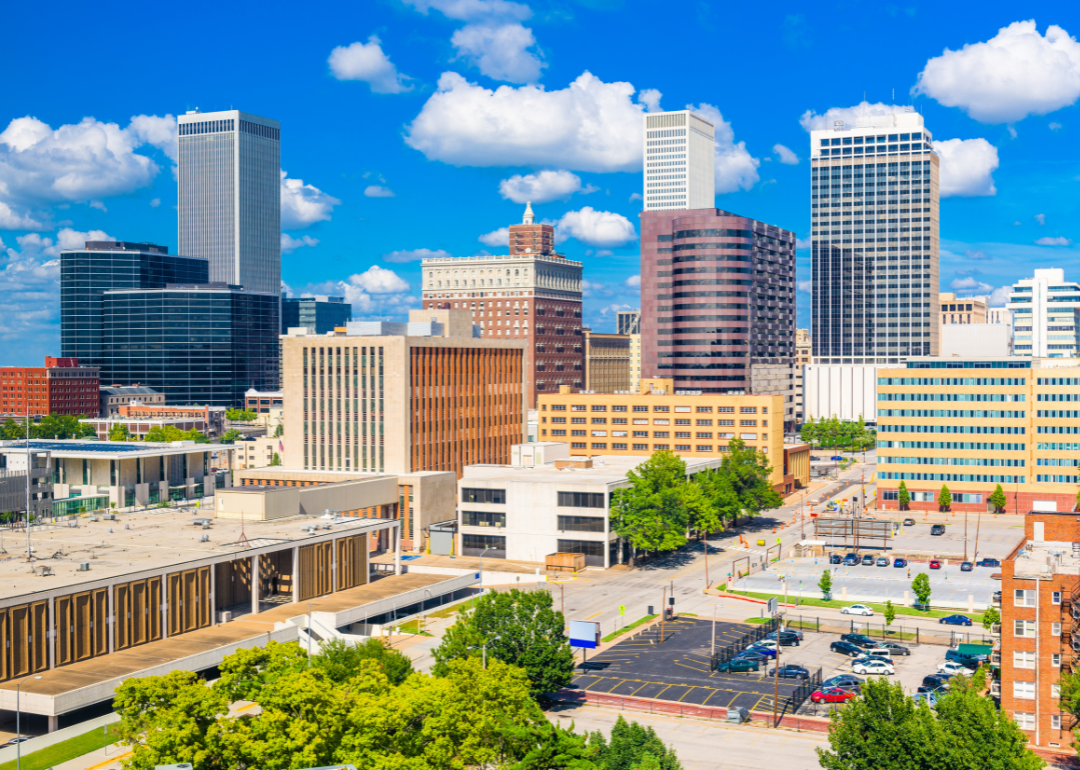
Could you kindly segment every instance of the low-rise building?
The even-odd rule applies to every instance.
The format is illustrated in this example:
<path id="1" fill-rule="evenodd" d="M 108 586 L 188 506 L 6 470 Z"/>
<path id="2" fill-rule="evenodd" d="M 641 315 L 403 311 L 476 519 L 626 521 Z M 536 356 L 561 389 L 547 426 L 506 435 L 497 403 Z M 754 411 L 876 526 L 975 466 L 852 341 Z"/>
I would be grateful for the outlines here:
<path id="1" fill-rule="evenodd" d="M 988 296 L 975 296 L 958 298 L 955 293 L 939 293 L 938 298 L 940 306 L 940 319 L 942 327 L 957 324 L 984 324 L 988 322 L 987 318 L 989 305 Z"/>
<path id="2" fill-rule="evenodd" d="M 43 367 L 0 367 L 0 415 L 42 415 L 97 416 L 100 408 L 100 384 L 98 367 L 80 366 L 78 358 L 56 358 L 46 356 Z"/>
<path id="3" fill-rule="evenodd" d="M 235 450 L 231 455 L 231 470 L 240 470 L 269 467 L 275 465 L 275 455 L 277 455 L 277 465 L 281 464 L 281 454 L 283 450 L 283 438 L 269 437 L 250 437 L 238 440 L 233 445 Z"/>
<path id="4" fill-rule="evenodd" d="M 85 419 L 80 421 L 93 426 L 99 439 L 108 440 L 110 431 L 119 426 L 124 426 L 132 438 L 144 440 L 149 431 L 156 427 L 174 427 L 182 431 L 196 430 L 212 439 L 220 437 L 225 431 L 225 419 L 226 411 L 224 407 L 170 405 L 133 403 L 116 406 L 116 415 L 107 418 Z"/>
<path id="5" fill-rule="evenodd" d="M 9 458 L 8 454 L 0 454 L 0 524 L 8 524 L 24 519 L 27 508 L 27 497 L 29 493 L 29 509 L 33 518 L 39 519 L 53 516 L 52 483 L 50 473 L 50 457 L 48 452 L 39 450 L 31 452 L 28 462 L 25 445 L 23 454 Z M 31 468 L 29 484 L 27 478 L 27 465 Z"/>
<path id="6" fill-rule="evenodd" d="M 118 408 L 123 405 L 128 405 L 136 403 L 144 405 L 165 405 L 165 395 L 155 389 L 136 384 L 130 386 L 116 385 L 100 387 L 100 407 L 99 416 L 105 418 L 113 417 L 119 414 Z"/>
<path id="7" fill-rule="evenodd" d="M 283 391 L 260 391 L 253 389 L 249 389 L 245 394 L 245 410 L 260 414 L 268 414 L 274 409 L 280 409 L 283 407 L 284 399 Z"/>
<path id="8" fill-rule="evenodd" d="M 804 385 L 805 367 L 811 364 L 812 350 L 812 341 L 809 329 L 796 329 L 795 346 L 795 366 L 794 379 L 795 401 L 795 418 L 797 423 L 802 423 L 806 418 L 805 410 Z"/>

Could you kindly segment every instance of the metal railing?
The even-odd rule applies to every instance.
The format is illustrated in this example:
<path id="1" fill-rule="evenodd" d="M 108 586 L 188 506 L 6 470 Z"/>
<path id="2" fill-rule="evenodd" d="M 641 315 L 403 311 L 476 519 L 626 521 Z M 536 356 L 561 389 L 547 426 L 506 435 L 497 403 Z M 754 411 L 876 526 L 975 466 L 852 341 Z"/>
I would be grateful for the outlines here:
<path id="1" fill-rule="evenodd" d="M 719 648 L 712 654 L 711 670 L 715 671 L 720 664 L 729 661 L 753 643 L 761 640 L 778 628 L 780 620 L 779 616 L 774 616 L 764 623 L 755 627 L 745 634 L 737 641 Z"/>
<path id="2" fill-rule="evenodd" d="M 825 633 L 843 634 L 860 633 L 872 638 L 904 644 L 928 644 L 954 647 L 959 643 L 993 645 L 995 639 L 984 631 L 967 630 L 958 631 L 956 626 L 941 626 L 941 629 L 870 622 L 854 618 L 844 619 L 788 614 L 784 615 L 786 628 Z M 958 628 L 974 629 L 976 626 Z"/>
<path id="3" fill-rule="evenodd" d="M 786 700 L 787 705 L 783 713 L 794 713 L 798 711 L 809 696 L 820 687 L 823 680 L 822 671 L 820 667 L 815 671 L 810 673 L 810 677 L 802 682 Z"/>

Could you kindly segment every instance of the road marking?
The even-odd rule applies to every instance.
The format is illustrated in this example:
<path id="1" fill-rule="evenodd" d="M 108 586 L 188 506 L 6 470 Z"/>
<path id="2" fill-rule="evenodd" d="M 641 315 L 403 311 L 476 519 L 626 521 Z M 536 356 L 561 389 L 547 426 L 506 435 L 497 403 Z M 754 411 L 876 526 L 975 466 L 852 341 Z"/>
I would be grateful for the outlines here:
<path id="1" fill-rule="evenodd" d="M 109 765 L 126 758 L 134 753 L 132 748 L 124 753 L 116 756 L 106 761 L 94 765 L 86 770 L 98 770 Z"/>
<path id="2" fill-rule="evenodd" d="M 691 686 L 689 690 L 680 698 L 679 698 L 677 702 L 682 702 L 692 691 L 698 687 L 699 686 Z"/>
<path id="3" fill-rule="evenodd" d="M 587 621 L 600 615 L 603 614 L 603 610 L 590 616 L 585 619 Z"/>

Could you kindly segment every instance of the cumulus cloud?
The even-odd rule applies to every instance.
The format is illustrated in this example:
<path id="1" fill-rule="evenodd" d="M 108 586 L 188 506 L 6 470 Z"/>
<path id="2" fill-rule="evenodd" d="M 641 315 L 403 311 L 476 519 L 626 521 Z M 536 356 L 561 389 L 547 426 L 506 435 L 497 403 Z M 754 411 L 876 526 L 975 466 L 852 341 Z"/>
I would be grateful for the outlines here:
<path id="1" fill-rule="evenodd" d="M 511 18 L 521 20 L 529 18 L 532 14 L 531 9 L 525 4 L 503 0 L 403 0 L 404 4 L 410 6 L 425 15 L 432 9 L 439 11 L 448 18 L 463 21 L 471 21 L 496 17 Z"/>
<path id="2" fill-rule="evenodd" d="M 161 202 L 160 198 L 153 198 L 149 203 L 150 206 L 156 208 L 160 206 Z"/>
<path id="3" fill-rule="evenodd" d="M 158 116 L 139 115 L 132 117 L 128 129 L 140 144 L 147 144 L 158 148 L 174 163 L 178 163 L 178 135 L 177 122 L 174 116 L 168 114 L 162 117 Z"/>
<path id="4" fill-rule="evenodd" d="M 285 170 L 281 170 L 281 227 L 290 229 L 303 228 L 320 221 L 330 221 L 334 205 L 339 205 L 341 201 L 311 185 L 305 185 L 301 179 L 289 179 Z"/>
<path id="5" fill-rule="evenodd" d="M 1011 286 L 1003 286 L 995 289 L 993 291 L 989 296 L 988 301 L 990 307 L 1003 307 L 1007 304 L 1011 291 Z"/>
<path id="6" fill-rule="evenodd" d="M 709 104 L 703 103 L 697 106 L 687 105 L 687 109 L 695 111 L 713 123 L 715 135 L 715 193 L 735 192 L 740 189 L 748 190 L 760 179 L 757 170 L 761 162 L 746 150 L 745 142 L 735 142 L 733 129 L 730 123 L 726 122 L 718 108 Z"/>
<path id="7" fill-rule="evenodd" d="M 409 250 L 399 250 L 388 253 L 383 256 L 383 260 L 393 263 L 404 263 L 418 261 L 429 258 L 448 258 L 452 256 L 446 251 L 441 249 L 433 250 L 424 248 Z"/>
<path id="8" fill-rule="evenodd" d="M 492 91 L 469 82 L 462 75 L 448 71 L 440 77 L 437 90 L 406 130 L 406 143 L 430 159 L 460 166 L 545 166 L 576 170 L 608 172 L 642 170 L 643 103 L 633 101 L 634 85 L 624 82 L 605 83 L 586 71 L 565 89 L 549 91 L 538 85 L 502 86 Z"/>
<path id="9" fill-rule="evenodd" d="M 591 186 L 583 189 L 581 179 L 571 172 L 563 170 L 547 170 L 525 175 L 515 175 L 499 183 L 500 194 L 505 198 L 519 204 L 528 202 L 543 203 L 567 198 L 576 192 L 594 192 L 597 188 Z"/>
<path id="10" fill-rule="evenodd" d="M 1040 238 L 1035 241 L 1036 244 L 1042 246 L 1068 246 L 1071 242 L 1071 240 L 1061 236 L 1055 237 L 1050 237 L 1049 236 Z"/>
<path id="11" fill-rule="evenodd" d="M 809 236 L 804 238 L 796 238 L 796 249 L 808 249 L 812 247 L 812 240 Z"/>
<path id="12" fill-rule="evenodd" d="M 601 296 L 610 296 L 614 294 L 613 290 L 605 284 L 586 280 L 582 280 L 582 292 L 584 297 L 591 298 Z"/>
<path id="13" fill-rule="evenodd" d="M 846 126 L 855 126 L 858 117 L 881 116 L 904 112 L 906 108 L 902 106 L 879 103 L 871 103 L 864 101 L 854 107 L 835 107 L 828 109 L 825 113 L 820 115 L 809 109 L 800 117 L 800 125 L 807 131 L 833 129 L 835 121 L 843 121 Z"/>
<path id="14" fill-rule="evenodd" d="M 365 188 L 364 193 L 365 197 L 395 197 L 395 193 L 387 187 L 383 185 L 370 185 Z"/>
<path id="15" fill-rule="evenodd" d="M 956 291 L 969 291 L 984 295 L 990 293 L 994 288 L 992 285 L 981 282 L 971 276 L 954 279 L 950 284 L 950 288 Z"/>
<path id="16" fill-rule="evenodd" d="M 570 238 L 574 238 L 585 244 L 598 247 L 615 247 L 624 245 L 636 239 L 637 233 L 631 222 L 620 214 L 613 212 L 599 211 L 587 206 L 579 210 L 567 212 L 556 224 L 556 242 L 560 243 Z"/>
<path id="17" fill-rule="evenodd" d="M 639 201 L 643 201 L 643 196 L 641 193 L 635 192 L 629 196 L 629 202 Z"/>
<path id="18" fill-rule="evenodd" d="M 968 259 L 978 261 L 989 260 L 993 259 L 981 249 L 969 249 L 964 252 L 964 256 Z"/>
<path id="19" fill-rule="evenodd" d="M 646 107 L 647 112 L 656 112 L 661 111 L 660 102 L 663 93 L 656 89 L 642 89 L 638 96 L 638 102 Z"/>
<path id="20" fill-rule="evenodd" d="M 624 282 L 624 285 L 628 288 L 636 290 L 640 290 L 641 280 L 639 275 L 629 276 Z"/>
<path id="21" fill-rule="evenodd" d="M 1045 213 L 1035 214 L 1034 218 L 1040 226 L 1044 226 L 1045 224 L 1046 217 Z"/>
<path id="22" fill-rule="evenodd" d="M 983 138 L 966 140 L 956 139 L 932 142 L 941 162 L 940 181 L 940 197 L 960 196 L 965 197 L 997 195 L 992 174 L 999 164 L 997 149 Z"/>
<path id="23" fill-rule="evenodd" d="M 282 253 L 290 253 L 302 247 L 315 247 L 320 241 L 308 235 L 297 238 L 285 233 L 281 233 L 281 249 Z"/>
<path id="24" fill-rule="evenodd" d="M 799 163 L 799 159 L 795 152 L 794 152 L 782 144 L 775 144 L 772 151 L 777 154 L 779 161 L 784 164 L 791 165 L 795 165 Z"/>
<path id="25" fill-rule="evenodd" d="M 1050 130 L 1057 131 L 1063 127 L 1061 123 L 1057 122 L 1051 122 L 1047 125 Z"/>
<path id="26" fill-rule="evenodd" d="M 350 282 L 371 294 L 383 294 L 407 292 L 410 284 L 391 270 L 373 264 L 366 272 L 350 276 Z"/>
<path id="27" fill-rule="evenodd" d="M 409 284 L 396 276 L 393 272 L 374 265 L 363 273 L 353 274 L 345 281 L 329 281 L 305 286 L 300 291 L 301 296 L 321 295 L 342 296 L 352 307 L 354 320 L 390 318 L 400 318 L 406 316 L 409 310 L 421 305 L 421 299 L 407 294 Z"/>
<path id="28" fill-rule="evenodd" d="M 328 58 L 329 69 L 337 80 L 354 80 L 367 82 L 374 93 L 394 94 L 410 91 L 414 87 L 408 82 L 412 79 L 400 73 L 381 48 L 381 41 L 376 35 L 370 35 L 367 43 L 355 42 L 347 46 L 335 47 Z"/>
<path id="29" fill-rule="evenodd" d="M 942 55 L 929 60 L 911 92 L 927 95 L 946 106 L 961 108 L 973 118 L 985 123 L 1011 123 L 1033 114 L 1042 115 L 1072 104 L 1080 97 L 1080 44 L 1059 26 L 1049 25 L 1044 36 L 1039 34 L 1035 20 L 1013 22 L 988 41 L 965 45 L 958 51 L 946 49 Z"/>
<path id="30" fill-rule="evenodd" d="M 486 245 L 494 247 L 508 247 L 509 243 L 509 227 L 503 227 L 491 232 L 479 236 L 478 240 Z"/>
<path id="31" fill-rule="evenodd" d="M 517 83 L 533 83 L 539 79 L 543 68 L 547 66 L 538 53 L 531 50 L 537 43 L 531 30 L 516 22 L 500 24 L 470 24 L 456 31 L 450 41 L 457 51 L 457 58 L 462 58 L 479 69 L 481 73 L 493 79 Z"/>
<path id="32" fill-rule="evenodd" d="M 615 316 L 618 312 L 636 309 L 631 305 L 624 303 L 615 303 L 605 306 L 597 311 L 599 316 L 606 318 L 609 316 Z"/>
<path id="33" fill-rule="evenodd" d="M 812 288 L 813 284 L 812 280 L 806 280 L 796 282 L 797 290 L 807 293 L 812 293 Z"/>

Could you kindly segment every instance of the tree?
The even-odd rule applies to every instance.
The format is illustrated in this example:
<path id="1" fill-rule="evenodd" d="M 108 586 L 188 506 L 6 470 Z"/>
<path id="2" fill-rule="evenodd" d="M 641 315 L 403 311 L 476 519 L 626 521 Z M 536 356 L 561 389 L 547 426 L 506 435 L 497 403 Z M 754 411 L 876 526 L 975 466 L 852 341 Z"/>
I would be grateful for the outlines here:
<path id="1" fill-rule="evenodd" d="M 707 469 L 694 475 L 695 482 L 700 486 L 705 494 L 710 500 L 715 511 L 720 526 L 708 531 L 715 531 L 724 529 L 724 522 L 735 522 L 741 510 L 740 501 L 733 488 L 730 477 L 720 469 Z"/>
<path id="2" fill-rule="evenodd" d="M 223 434 L 219 440 L 220 443 L 225 444 L 232 444 L 241 438 L 241 434 L 236 430 L 231 428 Z"/>
<path id="3" fill-rule="evenodd" d="M 710 498 L 699 484 L 695 482 L 690 482 L 679 487 L 680 501 L 686 511 L 689 528 L 697 531 L 699 537 L 704 538 L 710 532 L 723 530 L 723 523 L 716 508 Z"/>
<path id="4" fill-rule="evenodd" d="M 911 500 L 909 492 L 904 481 L 901 481 L 898 490 L 897 497 L 898 505 L 901 510 L 907 510 Z"/>
<path id="5" fill-rule="evenodd" d="M 132 435 L 126 425 L 122 423 L 118 423 L 109 429 L 107 436 L 109 441 L 121 442 L 125 442 L 129 440 Z"/>
<path id="6" fill-rule="evenodd" d="M 950 508 L 952 501 L 951 494 L 947 486 L 943 484 L 938 496 L 938 503 L 941 510 L 946 512 Z"/>
<path id="7" fill-rule="evenodd" d="M 994 505 L 995 513 L 999 513 L 1003 512 L 1007 503 L 1006 495 L 1001 484 L 998 483 L 993 493 L 989 496 L 988 501 L 993 507 Z"/>
<path id="8" fill-rule="evenodd" d="M 205 444 L 210 443 L 206 435 L 193 428 L 184 432 L 177 427 L 170 425 L 155 426 L 148 430 L 143 441 L 157 443 L 166 443 L 178 441 L 192 441 L 198 444 Z"/>
<path id="9" fill-rule="evenodd" d="M 756 516 L 764 511 L 780 507 L 783 503 L 781 496 L 776 492 L 770 480 L 772 469 L 765 455 L 753 448 L 748 448 L 742 440 L 734 439 L 729 442 L 728 451 L 722 459 L 721 472 L 727 477 L 744 513 L 750 516 Z"/>
<path id="10" fill-rule="evenodd" d="M 575 664 L 568 640 L 564 632 L 565 620 L 562 613 L 554 610 L 552 595 L 546 591 L 522 591 L 513 589 L 507 592 L 495 592 L 483 595 L 445 634 L 441 644 L 433 652 L 436 662 L 432 672 L 437 676 L 446 676 L 452 661 L 468 658 L 479 658 L 486 652 L 487 661 L 496 660 L 522 668 L 528 677 L 530 692 L 534 697 L 561 689 L 572 681 Z"/>
<path id="11" fill-rule="evenodd" d="M 981 622 L 985 629 L 989 630 L 996 624 L 1000 624 L 1001 620 L 1000 612 L 994 607 L 990 606 L 983 613 Z"/>
<path id="12" fill-rule="evenodd" d="M 275 428 L 274 437 L 279 438 L 283 436 L 283 424 L 278 424 Z"/>
<path id="13" fill-rule="evenodd" d="M 80 422 L 80 419 L 85 419 L 85 415 L 77 417 L 70 415 L 46 415 L 30 428 L 31 438 L 44 439 L 50 439 L 57 438 L 62 439 L 95 437 L 96 431 L 92 425 Z M 22 435 L 25 436 L 25 424 Z"/>
<path id="14" fill-rule="evenodd" d="M 635 722 L 628 722 L 620 715 L 612 728 L 610 742 L 598 731 L 589 736 L 589 747 L 594 750 L 593 761 L 600 770 L 639 770 L 639 768 L 656 768 L 656 770 L 681 770 L 681 766 L 673 749 L 666 746 L 651 727 L 643 726 Z"/>
<path id="15" fill-rule="evenodd" d="M 363 642 L 356 644 L 337 638 L 326 641 L 322 644 L 319 654 L 313 658 L 313 664 L 325 671 L 332 681 L 344 683 L 361 672 L 363 660 L 372 660 L 378 663 L 383 673 L 393 685 L 400 685 L 414 672 L 411 661 L 399 651 L 388 647 L 378 638 L 370 638 Z"/>
<path id="16" fill-rule="evenodd" d="M 912 582 L 911 586 L 920 604 L 928 604 L 931 593 L 931 588 L 929 579 L 926 573 L 919 573 Z"/>
<path id="17" fill-rule="evenodd" d="M 823 572 L 818 584 L 819 588 L 822 591 L 823 599 L 828 600 L 830 597 L 832 586 L 832 575 L 831 570 L 827 569 Z"/>
<path id="18" fill-rule="evenodd" d="M 257 418 L 257 414 L 251 410 L 228 408 L 226 411 L 226 418 L 232 422 L 254 422 Z"/>
<path id="19" fill-rule="evenodd" d="M 276 452 L 274 452 L 271 459 L 270 466 L 280 466 L 282 463 L 279 454 Z"/>
<path id="20" fill-rule="evenodd" d="M 686 483 L 685 462 L 669 451 L 658 451 L 634 470 L 629 471 L 627 475 L 629 486 L 617 489 L 612 496 L 610 516 L 613 529 L 618 536 L 628 541 L 636 555 L 637 551 L 671 551 L 685 544 L 689 521 L 687 509 L 683 502 L 681 489 Z"/>
<path id="21" fill-rule="evenodd" d="M 896 615 L 896 608 L 892 605 L 891 600 L 886 600 L 885 607 L 883 615 L 887 626 L 890 626 L 895 619 Z"/>

